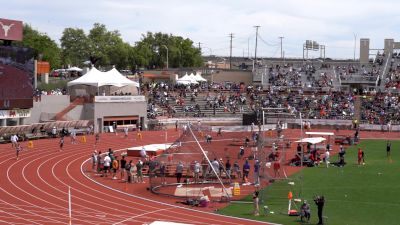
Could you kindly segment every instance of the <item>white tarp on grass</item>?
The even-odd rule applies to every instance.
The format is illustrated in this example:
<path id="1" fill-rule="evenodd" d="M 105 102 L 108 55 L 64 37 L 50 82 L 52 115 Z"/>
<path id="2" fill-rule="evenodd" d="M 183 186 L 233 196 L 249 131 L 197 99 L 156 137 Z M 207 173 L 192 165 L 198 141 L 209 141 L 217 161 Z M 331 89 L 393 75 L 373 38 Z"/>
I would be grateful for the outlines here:
<path id="1" fill-rule="evenodd" d="M 321 137 L 316 137 L 312 138 L 304 138 L 294 142 L 301 143 L 306 143 L 317 144 L 322 142 L 326 140 L 325 138 Z"/>

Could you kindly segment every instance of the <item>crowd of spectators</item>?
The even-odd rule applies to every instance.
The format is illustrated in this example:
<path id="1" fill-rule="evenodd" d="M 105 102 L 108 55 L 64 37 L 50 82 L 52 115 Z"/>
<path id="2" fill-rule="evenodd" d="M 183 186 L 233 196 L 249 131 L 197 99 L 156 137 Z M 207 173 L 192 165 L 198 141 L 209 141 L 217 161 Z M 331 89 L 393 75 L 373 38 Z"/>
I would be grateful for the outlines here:
<path id="1" fill-rule="evenodd" d="M 266 93 L 260 94 L 255 94 L 250 98 L 256 102 L 256 103 L 252 105 L 254 109 L 258 107 L 267 108 L 284 108 L 289 110 L 290 112 L 295 113 L 300 110 L 306 119 L 351 119 L 354 115 L 354 97 L 351 93 L 343 92 L 335 92 L 321 93 L 317 92 L 312 94 L 304 94 L 301 90 L 297 91 L 275 91 L 272 89 Z"/>
<path id="2" fill-rule="evenodd" d="M 67 90 L 65 89 L 56 88 L 56 89 L 45 91 L 47 90 L 42 90 L 38 89 L 34 90 L 33 95 L 35 101 L 41 101 L 41 96 L 48 95 L 65 95 L 67 94 Z"/>
<path id="3" fill-rule="evenodd" d="M 244 106 L 246 102 L 246 97 L 241 94 L 241 90 L 244 90 L 244 84 L 238 84 L 230 82 L 226 82 L 225 84 L 213 83 L 209 84 L 205 83 L 198 85 L 182 86 L 184 85 L 175 85 L 162 82 L 158 83 L 152 82 L 154 83 L 146 83 L 142 86 L 144 91 L 149 96 L 149 104 L 153 105 L 158 104 L 167 116 L 172 117 L 181 109 L 179 112 L 186 114 L 184 115 L 204 116 L 204 110 L 208 110 L 212 109 L 214 116 L 216 111 L 221 109 L 225 112 L 235 113 L 244 110 Z M 154 110 L 149 112 L 154 116 Z M 148 109 L 153 110 L 153 106 Z"/>
<path id="4" fill-rule="evenodd" d="M 391 61 L 390 62 L 390 66 L 387 74 L 386 75 L 385 84 L 385 88 L 396 89 L 400 89 L 400 53 L 395 52 L 392 57 Z"/>
<path id="5" fill-rule="evenodd" d="M 385 125 L 389 123 L 394 124 L 399 124 L 400 118 L 400 112 L 399 95 L 397 94 L 379 92 L 374 95 L 367 96 L 363 96 L 362 99 L 361 121 L 365 123 L 374 124 L 378 124 Z"/>
<path id="6" fill-rule="evenodd" d="M 283 67 L 279 65 L 275 65 L 277 66 L 271 67 L 269 68 L 268 77 L 269 81 L 269 85 L 276 86 L 292 86 L 290 87 L 297 86 L 302 86 L 301 77 L 302 68 L 287 67 Z"/>

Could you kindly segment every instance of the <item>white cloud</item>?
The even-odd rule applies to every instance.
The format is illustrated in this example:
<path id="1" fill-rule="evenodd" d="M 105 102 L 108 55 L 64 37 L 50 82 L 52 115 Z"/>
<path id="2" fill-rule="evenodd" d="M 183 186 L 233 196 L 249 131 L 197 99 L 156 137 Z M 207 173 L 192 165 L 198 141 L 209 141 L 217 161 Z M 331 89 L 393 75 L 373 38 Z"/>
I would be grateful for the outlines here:
<path id="1" fill-rule="evenodd" d="M 266 42 L 259 40 L 258 56 L 279 56 L 278 36 L 285 36 L 283 43 L 286 55 L 302 57 L 302 45 L 305 40 L 312 39 L 327 46 L 327 56 L 334 58 L 353 58 L 354 33 L 358 38 L 363 37 L 370 38 L 372 47 L 379 48 L 383 47 L 383 39 L 390 37 L 397 38 L 399 34 L 400 19 L 396 9 L 400 8 L 400 2 L 393 0 L 323 0 L 319 1 L 309 0 L 246 0 L 229 1 L 225 0 L 216 1 L 210 0 L 150 0 L 146 1 L 132 0 L 87 0 L 51 1 L 41 0 L 33 1 L 17 0 L 11 1 L 0 0 L 7 8 L 0 9 L 1 17 L 22 20 L 57 40 L 61 37 L 63 29 L 67 27 L 79 27 L 88 31 L 95 22 L 103 23 L 111 30 L 119 30 L 124 40 L 133 43 L 139 40 L 142 34 L 148 31 L 157 32 L 159 31 L 190 38 L 195 42 L 202 42 L 204 47 L 203 54 L 212 54 L 229 55 L 229 33 L 234 33 L 233 50 L 234 55 L 241 56 L 244 52 L 247 57 L 248 41 L 250 42 L 249 51 L 253 56 L 254 52 L 255 32 L 254 25 L 260 25 L 260 35 Z"/>

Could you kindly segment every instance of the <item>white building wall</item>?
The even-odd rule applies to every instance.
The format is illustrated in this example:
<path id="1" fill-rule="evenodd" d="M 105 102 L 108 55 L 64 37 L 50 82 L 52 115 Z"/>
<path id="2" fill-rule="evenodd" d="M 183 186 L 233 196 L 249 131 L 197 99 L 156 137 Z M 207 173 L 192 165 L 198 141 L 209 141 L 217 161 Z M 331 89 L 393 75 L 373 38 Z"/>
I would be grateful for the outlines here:
<path id="1" fill-rule="evenodd" d="M 49 95 L 47 96 L 43 96 L 41 97 L 41 101 L 37 102 L 33 101 L 33 107 L 31 110 L 31 117 L 25 119 L 24 124 L 29 124 L 36 123 L 40 122 L 40 117 L 42 113 L 46 113 L 55 114 L 61 111 L 67 107 L 70 103 L 70 96 L 68 95 Z"/>

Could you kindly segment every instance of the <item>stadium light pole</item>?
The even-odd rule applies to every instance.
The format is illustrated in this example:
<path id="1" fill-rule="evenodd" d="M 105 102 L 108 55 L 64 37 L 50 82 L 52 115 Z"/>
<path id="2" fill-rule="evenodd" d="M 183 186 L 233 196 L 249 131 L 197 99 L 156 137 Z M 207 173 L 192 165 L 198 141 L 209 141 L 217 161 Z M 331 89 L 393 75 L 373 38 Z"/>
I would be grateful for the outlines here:
<path id="1" fill-rule="evenodd" d="M 261 26 L 257 25 L 253 27 L 256 28 L 256 34 L 255 49 L 255 57 L 254 57 L 256 61 L 257 59 L 257 51 L 258 37 L 258 31 L 260 27 Z"/>
<path id="2" fill-rule="evenodd" d="M 167 50 L 166 58 L 167 62 L 167 66 L 166 64 L 167 67 L 167 71 L 169 68 L 169 50 L 167 46 L 165 45 L 160 45 L 163 47 Z"/>
<path id="3" fill-rule="evenodd" d="M 355 61 L 356 57 L 356 49 L 357 35 L 356 33 L 353 33 L 354 37 L 354 56 L 353 60 Z"/>

